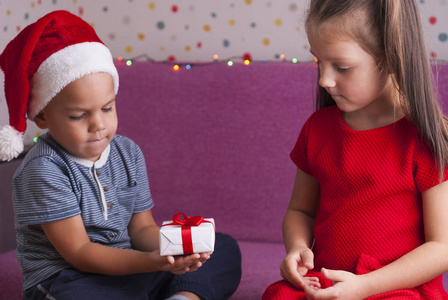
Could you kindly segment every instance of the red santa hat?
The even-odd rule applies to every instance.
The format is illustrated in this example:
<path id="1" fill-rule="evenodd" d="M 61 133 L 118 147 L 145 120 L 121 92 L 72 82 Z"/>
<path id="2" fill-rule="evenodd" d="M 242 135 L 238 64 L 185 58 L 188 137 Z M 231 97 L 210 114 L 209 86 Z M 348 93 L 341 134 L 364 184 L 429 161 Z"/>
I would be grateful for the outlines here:
<path id="1" fill-rule="evenodd" d="M 46 15 L 34 23 L 23 29 L 6 47 L 0 57 L 0 67 L 5 75 L 5 93 L 9 114 L 9 124 L 0 128 L 0 160 L 10 160 L 18 156 L 23 150 L 23 135 L 26 130 L 26 118 L 33 120 L 60 91 L 70 83 L 86 75 L 101 72 L 109 73 L 113 78 L 115 95 L 118 90 L 118 74 L 109 50 L 98 37 L 92 27 L 80 18 L 66 11 L 55 11 Z"/>

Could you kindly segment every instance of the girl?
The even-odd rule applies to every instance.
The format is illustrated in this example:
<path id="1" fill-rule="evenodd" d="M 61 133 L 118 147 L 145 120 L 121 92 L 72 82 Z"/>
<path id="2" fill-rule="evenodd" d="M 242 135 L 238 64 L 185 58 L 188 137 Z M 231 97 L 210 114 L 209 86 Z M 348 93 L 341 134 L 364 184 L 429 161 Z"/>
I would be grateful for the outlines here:
<path id="1" fill-rule="evenodd" d="M 263 295 L 263 299 L 405 299 L 448 299 L 442 284 L 442 274 L 448 270 L 448 183 L 444 182 L 448 177 L 448 134 L 443 115 L 434 95 L 430 65 L 426 53 L 417 6 L 414 0 L 311 0 L 306 26 L 312 54 L 317 57 L 319 86 L 317 93 L 317 111 L 306 121 L 290 157 L 298 168 L 291 200 L 283 222 L 284 240 L 287 254 L 280 267 L 283 280 L 269 286 Z"/>

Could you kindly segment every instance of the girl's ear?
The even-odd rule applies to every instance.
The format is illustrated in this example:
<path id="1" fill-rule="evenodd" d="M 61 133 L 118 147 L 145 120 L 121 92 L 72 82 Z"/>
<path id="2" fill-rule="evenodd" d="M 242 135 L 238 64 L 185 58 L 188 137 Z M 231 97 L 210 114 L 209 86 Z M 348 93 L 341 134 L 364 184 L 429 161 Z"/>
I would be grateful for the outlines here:
<path id="1" fill-rule="evenodd" d="M 34 119 L 34 121 L 39 128 L 42 129 L 47 129 L 48 127 L 48 126 L 44 111 L 41 111 Z"/>

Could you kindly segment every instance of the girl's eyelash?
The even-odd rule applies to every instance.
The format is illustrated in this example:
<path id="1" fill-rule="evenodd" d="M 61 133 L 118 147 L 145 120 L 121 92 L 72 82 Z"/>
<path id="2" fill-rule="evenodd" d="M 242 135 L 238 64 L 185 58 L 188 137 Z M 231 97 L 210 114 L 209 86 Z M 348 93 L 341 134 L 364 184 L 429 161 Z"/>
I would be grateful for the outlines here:
<path id="1" fill-rule="evenodd" d="M 109 107 L 101 109 L 105 112 L 107 112 L 112 111 L 112 107 Z"/>

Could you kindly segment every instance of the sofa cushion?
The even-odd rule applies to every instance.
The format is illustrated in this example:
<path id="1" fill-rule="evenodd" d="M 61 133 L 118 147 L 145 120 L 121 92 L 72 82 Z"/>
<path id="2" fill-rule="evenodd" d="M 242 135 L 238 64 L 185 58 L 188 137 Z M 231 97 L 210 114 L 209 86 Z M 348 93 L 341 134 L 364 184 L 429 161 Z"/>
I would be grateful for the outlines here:
<path id="1" fill-rule="evenodd" d="M 0 298 L 3 299 L 14 300 L 18 300 L 22 299 L 21 292 L 21 285 L 22 275 L 20 271 L 20 267 L 16 258 L 16 255 L 14 250 L 3 253 L 0 254 Z"/>

